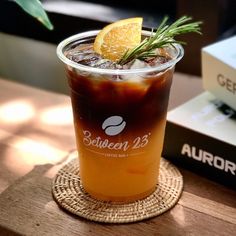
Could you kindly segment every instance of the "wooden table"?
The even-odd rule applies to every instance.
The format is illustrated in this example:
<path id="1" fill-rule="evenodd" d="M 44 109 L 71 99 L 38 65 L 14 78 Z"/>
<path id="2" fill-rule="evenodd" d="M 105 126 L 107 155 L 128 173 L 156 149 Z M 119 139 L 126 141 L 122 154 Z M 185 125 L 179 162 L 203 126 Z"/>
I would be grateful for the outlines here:
<path id="1" fill-rule="evenodd" d="M 59 208 L 52 198 L 51 189 L 52 178 L 65 160 L 69 152 L 75 149 L 75 142 L 69 97 L 36 89 L 0 79 L 0 235 L 74 235 L 163 235 L 235 235 L 236 229 L 236 195 L 234 191 L 185 170 L 181 169 L 185 181 L 184 191 L 178 203 L 174 208 L 160 216 L 139 223 L 115 225 L 94 223 L 75 216 Z M 171 93 L 170 108 L 177 106 L 202 91 L 200 79 L 176 73 Z"/>

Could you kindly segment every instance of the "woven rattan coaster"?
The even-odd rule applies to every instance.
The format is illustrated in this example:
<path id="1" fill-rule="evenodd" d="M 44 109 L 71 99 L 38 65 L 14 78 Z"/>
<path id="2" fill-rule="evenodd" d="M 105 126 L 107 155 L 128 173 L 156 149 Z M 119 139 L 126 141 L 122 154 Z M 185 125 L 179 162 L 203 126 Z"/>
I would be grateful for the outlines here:
<path id="1" fill-rule="evenodd" d="M 181 194 L 183 187 L 183 180 L 182 176 L 176 167 L 162 157 L 160 169 L 159 183 L 154 193 L 146 198 L 131 203 L 121 204 L 99 201 L 91 197 L 84 191 L 79 178 L 79 168 L 77 158 L 75 158 L 59 170 L 53 182 L 52 191 L 55 198 L 59 205 L 74 214 L 87 219 L 94 221 L 108 223 L 126 223 L 139 221 L 153 217 L 161 214 L 173 207 L 177 202 Z"/>

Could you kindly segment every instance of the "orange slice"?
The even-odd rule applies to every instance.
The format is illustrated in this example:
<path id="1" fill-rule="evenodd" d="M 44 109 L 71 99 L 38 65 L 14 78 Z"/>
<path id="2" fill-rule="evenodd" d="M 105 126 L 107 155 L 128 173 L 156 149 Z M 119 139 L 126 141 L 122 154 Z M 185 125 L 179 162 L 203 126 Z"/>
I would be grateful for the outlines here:
<path id="1" fill-rule="evenodd" d="M 143 19 L 138 17 L 134 18 L 125 19 L 118 21 L 108 25 L 101 30 L 96 37 L 94 44 L 94 51 L 98 53 L 104 57 L 104 58 L 109 59 L 113 61 L 118 61 L 127 50 L 133 48 L 138 45 L 141 41 L 141 37 L 142 23 Z"/>

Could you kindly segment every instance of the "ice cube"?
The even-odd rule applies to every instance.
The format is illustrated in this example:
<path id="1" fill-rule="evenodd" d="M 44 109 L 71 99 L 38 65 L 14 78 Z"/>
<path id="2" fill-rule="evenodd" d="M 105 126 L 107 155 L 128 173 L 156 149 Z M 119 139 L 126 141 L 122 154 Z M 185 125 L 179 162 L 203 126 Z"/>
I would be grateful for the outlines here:
<path id="1" fill-rule="evenodd" d="M 101 56 L 95 53 L 91 53 L 87 54 L 83 54 L 82 58 L 83 57 L 80 61 L 77 61 L 81 64 L 89 66 L 93 66 L 92 67 L 96 65 L 96 64 L 101 58 Z"/>
<path id="2" fill-rule="evenodd" d="M 169 58 L 167 58 L 163 56 L 158 56 L 154 58 L 150 58 L 145 60 L 148 65 L 152 67 L 160 65 L 165 63 L 169 61 Z"/>
<path id="3" fill-rule="evenodd" d="M 70 49 L 69 50 L 65 52 L 65 56 L 69 59 L 77 63 L 93 67 L 105 69 L 122 69 L 122 66 L 118 65 L 118 64 L 107 59 L 102 58 L 102 56 L 95 52 L 94 51 L 92 46 L 90 45 L 92 44 L 82 44 Z"/>
<path id="4" fill-rule="evenodd" d="M 134 61 L 128 64 L 123 68 L 127 69 L 131 69 L 129 70 L 136 69 L 149 68 L 150 66 L 149 64 L 145 62 L 138 59 L 135 59 Z M 132 72 L 132 74 L 122 75 L 122 79 L 125 80 L 130 80 L 131 82 L 134 81 L 132 82 L 137 82 L 143 79 L 144 75 L 145 74 L 137 73 L 133 74 Z"/>
<path id="5" fill-rule="evenodd" d="M 94 66 L 101 58 L 101 56 L 96 53 L 92 52 L 88 52 L 75 51 L 73 52 L 68 52 L 66 55 L 67 58 L 77 63 L 90 66 Z"/>
<path id="6" fill-rule="evenodd" d="M 148 65 L 152 67 L 157 66 L 161 64 L 163 64 L 167 62 L 172 59 L 171 58 L 170 51 L 169 52 L 168 48 L 158 48 L 155 50 L 156 56 L 154 57 L 150 57 L 145 59 L 145 61 Z"/>
<path id="7" fill-rule="evenodd" d="M 109 60 L 105 59 L 101 59 L 97 61 L 94 65 L 94 67 L 104 69 L 115 69 L 115 63 Z"/>
<path id="8" fill-rule="evenodd" d="M 101 57 L 100 55 L 94 52 L 91 44 L 82 44 L 72 48 L 65 52 L 65 56 L 69 59 L 77 63 L 79 63 L 85 65 L 93 66 Z"/>
<path id="9" fill-rule="evenodd" d="M 133 63 L 130 65 L 130 69 L 138 69 L 150 67 L 149 64 L 144 61 L 138 60 L 140 59 L 135 59 Z"/>

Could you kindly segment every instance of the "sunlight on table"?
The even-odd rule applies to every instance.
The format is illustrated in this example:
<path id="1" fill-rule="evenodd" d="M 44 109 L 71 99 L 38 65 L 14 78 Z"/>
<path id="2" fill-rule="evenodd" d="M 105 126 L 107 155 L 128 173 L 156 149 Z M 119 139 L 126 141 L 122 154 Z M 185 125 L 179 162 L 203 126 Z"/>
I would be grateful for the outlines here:
<path id="1" fill-rule="evenodd" d="M 53 125 L 69 125 L 73 123 L 72 111 L 71 106 L 65 105 L 61 106 L 58 106 L 49 108 L 42 112 L 40 116 L 41 121 L 46 124 Z"/>
<path id="2" fill-rule="evenodd" d="M 186 226 L 186 221 L 185 217 L 184 208 L 180 205 L 177 206 L 177 207 L 173 209 L 170 213 L 176 222 L 178 224 L 180 224 L 178 225 L 182 227 Z"/>
<path id="3" fill-rule="evenodd" d="M 7 102 L 0 106 L 0 121 L 2 121 L 6 123 L 22 123 L 28 121 L 33 118 L 33 117 L 35 114 L 35 110 L 34 108 L 30 102 L 26 100 L 13 100 L 15 101 Z"/>

